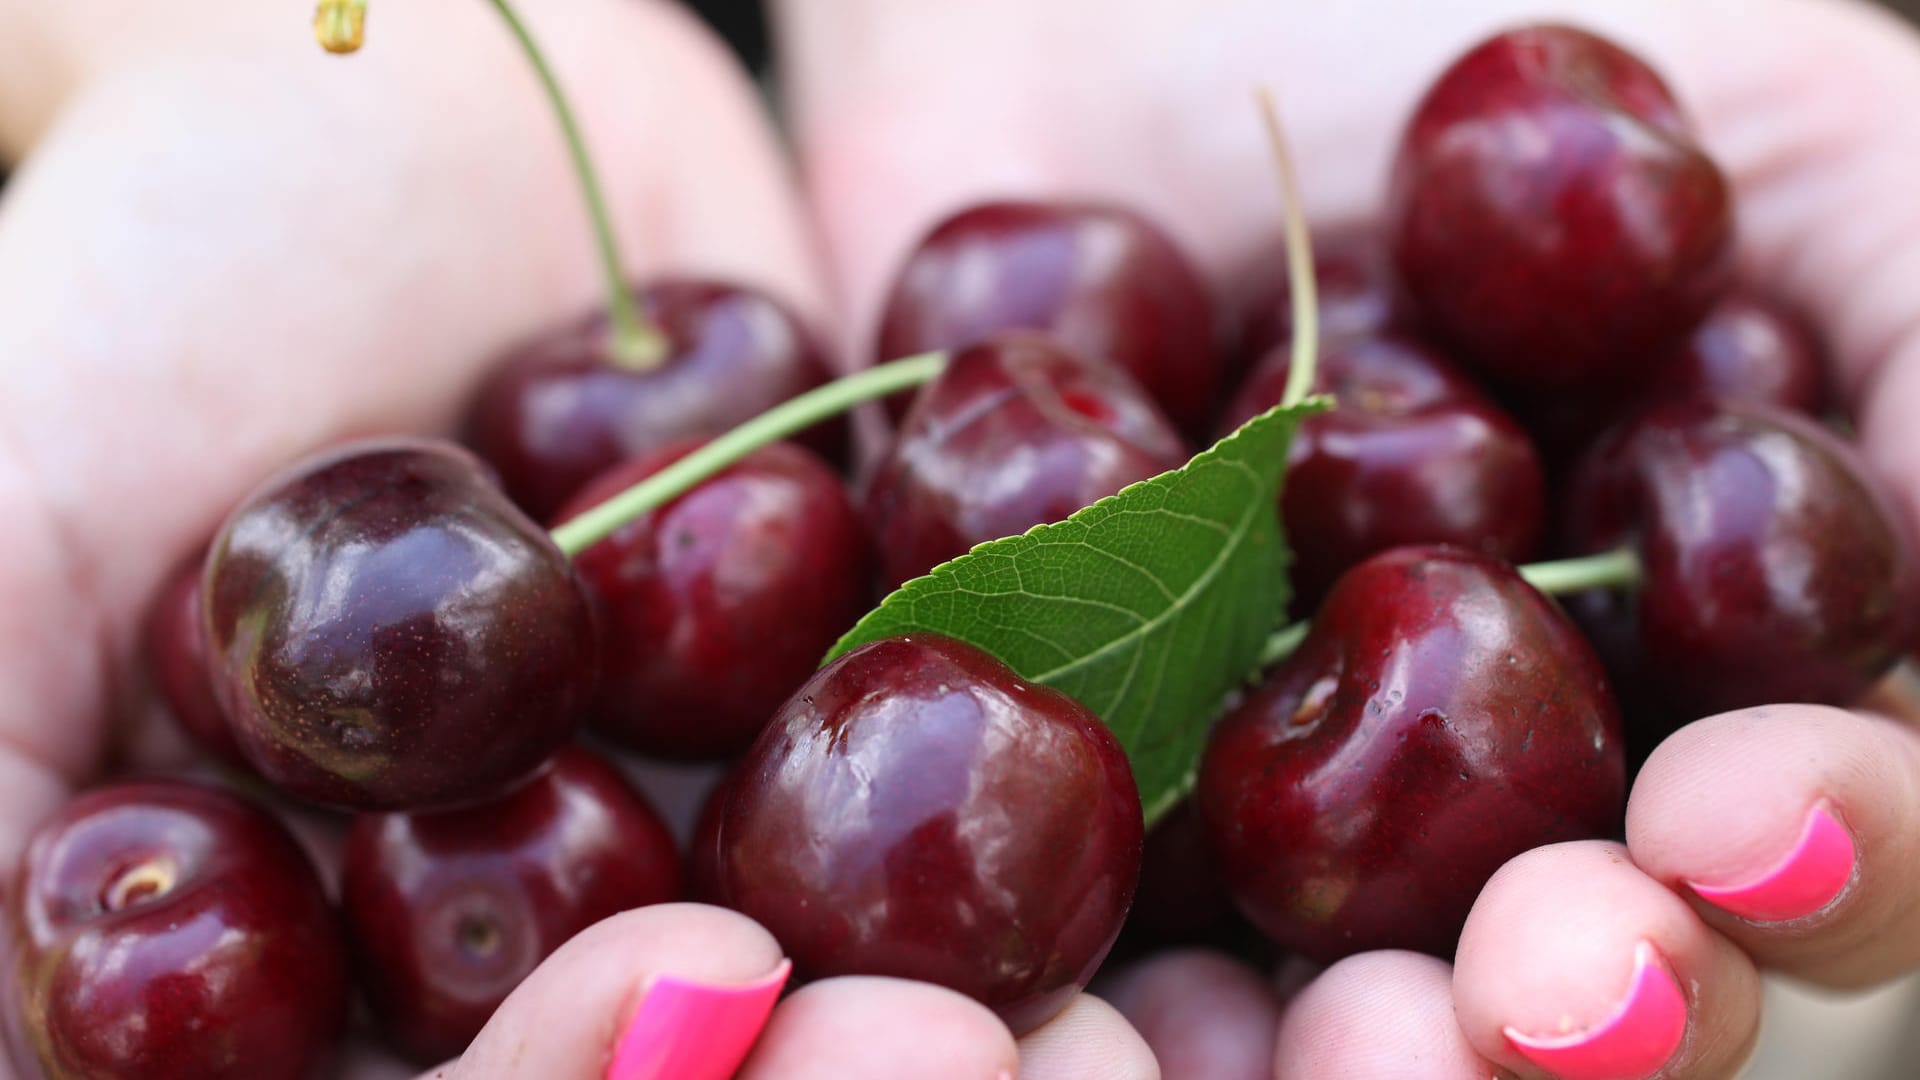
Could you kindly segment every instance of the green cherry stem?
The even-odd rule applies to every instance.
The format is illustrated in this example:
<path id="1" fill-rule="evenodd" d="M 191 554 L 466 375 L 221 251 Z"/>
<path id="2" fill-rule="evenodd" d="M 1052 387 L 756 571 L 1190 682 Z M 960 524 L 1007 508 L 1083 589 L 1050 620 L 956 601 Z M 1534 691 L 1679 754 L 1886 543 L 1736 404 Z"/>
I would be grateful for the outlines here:
<path id="1" fill-rule="evenodd" d="M 612 351 L 615 362 L 632 370 L 650 370 L 667 359 L 668 345 L 660 330 L 641 319 L 624 279 L 621 260 L 603 193 L 574 113 L 541 49 L 508 0 L 489 0 L 509 28 L 536 73 L 560 125 L 586 203 L 604 279 L 612 331 Z"/>
<path id="2" fill-rule="evenodd" d="M 1548 595 L 1559 595 L 1596 589 L 1629 590 L 1638 587 L 1642 579 L 1642 565 L 1636 552 L 1631 546 L 1593 555 L 1527 564 L 1516 568 L 1522 577 L 1537 590 Z"/>
<path id="3" fill-rule="evenodd" d="M 944 352 L 934 352 L 888 363 L 841 378 L 793 398 L 719 436 L 665 468 L 552 530 L 551 539 L 568 557 L 575 556 L 640 515 L 667 502 L 750 453 L 857 405 L 926 383 L 940 372 L 948 359 Z"/>
<path id="4" fill-rule="evenodd" d="M 1280 406 L 1287 409 L 1302 403 L 1313 387 L 1318 348 L 1317 294 L 1311 242 L 1295 167 L 1283 129 L 1276 100 L 1270 88 L 1262 87 L 1257 95 L 1280 182 L 1284 215 L 1292 310 L 1291 366 Z"/>
<path id="5" fill-rule="evenodd" d="M 1627 590 L 1637 588 L 1642 580 L 1642 565 L 1633 547 L 1622 548 L 1592 555 L 1527 564 L 1516 568 L 1521 577 L 1539 591 L 1548 595 L 1560 595 L 1596 589 Z M 1291 656 L 1305 638 L 1311 622 L 1302 620 L 1278 630 L 1269 637 L 1262 651 L 1258 667 L 1262 670 Z"/>

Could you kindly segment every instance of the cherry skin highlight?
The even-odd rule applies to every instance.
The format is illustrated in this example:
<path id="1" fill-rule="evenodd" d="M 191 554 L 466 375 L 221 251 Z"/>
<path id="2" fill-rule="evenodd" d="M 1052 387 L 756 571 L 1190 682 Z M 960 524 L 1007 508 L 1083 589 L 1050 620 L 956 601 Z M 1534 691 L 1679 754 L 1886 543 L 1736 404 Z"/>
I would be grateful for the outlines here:
<path id="1" fill-rule="evenodd" d="M 1301 646 L 1215 727 L 1201 763 L 1196 798 L 1222 871 L 1243 913 L 1275 942 L 1322 964 L 1373 949 L 1405 948 L 1449 956 L 1472 903 L 1488 879 L 1510 858 L 1543 844 L 1615 834 L 1621 828 L 1626 779 L 1619 714 L 1596 657 L 1563 613 L 1503 563 L 1459 548 L 1409 547 L 1384 552 L 1352 568 L 1334 584 Z"/>
<path id="2" fill-rule="evenodd" d="M 1600 646 L 1627 701 L 1637 751 L 1646 752 L 1679 723 L 1731 709 L 1777 702 L 1852 703 L 1914 644 L 1920 616 L 1920 584 L 1908 523 L 1853 449 L 1809 419 L 1764 406 L 1695 400 L 1661 405 L 1609 433 L 1575 468 L 1563 517 L 1571 550 L 1585 554 L 1633 544 L 1644 567 L 1640 589 L 1568 597 L 1568 605 Z"/>
<path id="3" fill-rule="evenodd" d="M 1534 555 L 1544 524 L 1544 479 L 1540 458 L 1520 425 L 1434 350 L 1406 337 L 1350 337 L 1327 345 L 1317 363 L 1315 390 L 1335 395 L 1335 409 L 1303 420 L 1290 448 L 1288 472 L 1281 499 L 1282 516 L 1293 552 L 1294 610 L 1309 613 L 1343 571 L 1372 554 L 1409 543 L 1449 543 L 1518 563 Z M 1291 367 L 1291 352 L 1283 346 L 1271 351 L 1238 392 L 1221 427 L 1222 435 L 1280 402 Z"/>
<path id="4" fill-rule="evenodd" d="M 580 747 L 567 747 L 536 777 L 495 801 L 447 811 L 361 815 L 354 820 L 345 846 L 342 900 L 363 990 L 387 1041 L 414 1062 L 432 1063 L 458 1056 L 504 1000 L 538 964 L 582 929 L 624 910 L 680 899 L 681 871 L 678 847 L 658 814 L 613 767 Z"/>
<path id="5" fill-rule="evenodd" d="M 973 545 L 1062 519 L 1123 487 L 1184 464 L 1188 454 L 1178 435 L 1134 383 L 1122 374 L 1080 361 L 1043 336 L 1014 333 L 956 353 L 942 374 L 923 389 L 870 483 L 864 512 L 879 551 L 885 585 L 895 586 L 969 550 Z"/>
<path id="6" fill-rule="evenodd" d="M 200 589 L 205 555 L 182 564 L 162 588 L 143 626 L 143 646 L 155 687 L 169 711 L 195 746 L 229 767 L 248 767 L 214 692 L 208 673 L 204 634 L 201 617 Z"/>
<path id="7" fill-rule="evenodd" d="M 1223 373 L 1214 338 L 1214 318 L 1205 286 L 1193 264 L 1158 226 L 1136 212 L 1104 204 L 1003 201 L 981 204 L 956 213 L 935 226 L 906 260 L 887 299 L 877 340 L 880 362 L 937 349 L 959 350 L 1006 330 L 1045 331 L 1075 356 L 1127 372 L 1186 431 L 1199 431 L 1217 400 Z"/>
<path id="8" fill-rule="evenodd" d="M 810 676 L 831 647 L 871 606 L 871 544 L 841 480 L 821 459 L 797 445 L 777 443 L 756 451 L 664 505 L 642 515 L 575 557 L 575 565 L 601 616 L 601 681 L 592 711 L 597 730 L 644 754 L 671 758 L 720 758 L 741 754 L 788 695 Z M 559 517 L 563 522 L 657 472 L 701 444 L 681 442 L 608 471 L 573 500 Z"/>
<path id="9" fill-rule="evenodd" d="M 987 653 L 950 639 L 917 635 L 869 643 L 828 665 L 787 703 L 733 774 L 721 828 L 721 875 L 727 901 L 774 933 L 806 976 L 886 975 L 932 982 L 965 993 L 998 1012 L 1018 1036 L 1054 1015 L 1090 978 L 1119 932 L 1140 871 L 1142 811 L 1126 758 L 1114 736 L 1087 709 L 1062 694 L 1024 681 Z"/>
<path id="10" fill-rule="evenodd" d="M 265 811 L 223 790 L 177 780 L 122 782 L 79 794 L 37 830 L 23 857 L 12 909 L 18 965 L 12 987 L 25 1037 L 14 1049 L 32 1049 L 46 1075 L 57 1077 L 139 1076 L 163 1080 L 252 1080 L 259 1077 L 311 1078 L 325 1075 L 345 1022 L 349 993 L 345 946 L 315 870 L 293 837 Z"/>
<path id="11" fill-rule="evenodd" d="M 1387 216 L 1398 271 L 1423 320 L 1490 376 L 1528 386 L 1632 382 L 1658 362 L 1704 317 L 1727 285 L 1733 234 L 1729 186 L 1713 161 L 1699 149 L 1673 96 L 1659 76 L 1633 55 L 1600 37 L 1564 26 L 1542 24 L 1497 34 L 1462 57 L 1431 88 L 1403 136 L 1392 177 Z"/>
<path id="12" fill-rule="evenodd" d="M 529 774 L 570 737 L 595 680 L 595 643 L 591 609 L 565 556 L 491 482 L 478 459 L 447 442 L 396 438 L 351 444 L 297 463 L 256 490 L 227 520 L 211 549 L 202 588 L 210 678 L 242 751 L 258 773 L 292 796 L 327 805 L 358 809 L 420 808 L 489 798 Z"/>
<path id="13" fill-rule="evenodd" d="M 523 344 L 509 354 L 483 383 L 469 410 L 466 441 L 497 471 L 506 490 L 530 516 L 544 521 L 597 475 L 620 462 L 683 438 L 718 435 L 831 378 L 824 350 L 798 316 L 764 292 L 711 280 L 660 281 L 634 292 L 638 314 L 662 330 L 669 343 L 669 357 L 656 368 L 641 371 L 618 363 L 613 354 L 610 324 L 604 310 Z M 844 453 L 845 423 L 837 418 L 805 432 L 802 439 L 835 461 Z"/>

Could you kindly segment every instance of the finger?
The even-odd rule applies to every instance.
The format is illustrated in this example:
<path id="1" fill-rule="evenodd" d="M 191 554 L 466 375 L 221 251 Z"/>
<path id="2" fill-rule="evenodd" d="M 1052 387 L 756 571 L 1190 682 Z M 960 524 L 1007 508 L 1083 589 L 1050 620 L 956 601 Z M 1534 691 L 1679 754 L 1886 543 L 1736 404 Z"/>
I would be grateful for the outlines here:
<path id="1" fill-rule="evenodd" d="M 1274 1075 L 1282 1080 L 1328 1076 L 1367 1080 L 1418 1076 L 1435 1080 L 1484 1080 L 1492 1066 L 1469 1044 L 1454 1013 L 1450 966 L 1432 957 L 1403 952 L 1374 952 L 1353 956 L 1330 967 L 1289 1004 L 1279 1030 Z"/>
<path id="2" fill-rule="evenodd" d="M 880 977 L 847 977 L 824 980 L 803 988 L 781 1003 L 737 1080 L 894 1080 L 905 1077 L 928 1080 L 1005 1080 L 1020 1066 L 1011 1034 L 988 1009 L 959 994 L 927 984 Z"/>
<path id="3" fill-rule="evenodd" d="M 1765 966 L 1832 987 L 1856 988 L 1874 984 L 1920 965 L 1920 734 L 1889 718 L 1808 706 L 1771 706 L 1705 719 L 1684 728 L 1657 749 L 1639 775 L 1629 805 L 1626 834 L 1634 860 L 1647 874 L 1689 897 L 1702 918 Z"/>
<path id="4" fill-rule="evenodd" d="M 1113 1006 L 1095 996 L 1081 993 L 1056 1016 L 1019 1040 L 1019 1080 L 1161 1080 L 1163 1068 L 1143 1038 Z M 1189 1077 L 1189 1073 L 1170 1073 L 1176 1077 Z"/>
<path id="5" fill-rule="evenodd" d="M 1270 1080 L 1280 1013 L 1278 996 L 1256 971 L 1221 954 L 1198 950 L 1162 953 L 1123 972 L 1106 993 L 1110 1001 L 1140 1034 L 1158 1061 L 1163 1075 L 1176 1080 Z"/>
<path id="6" fill-rule="evenodd" d="M 672 904 L 634 910 L 605 920 L 576 936 L 544 962 L 506 1000 L 456 1064 L 442 1071 L 455 1080 L 503 1080 L 533 1077 L 557 1080 L 725 1080 L 733 1075 L 765 1023 L 789 969 L 775 940 L 756 924 L 736 913 L 700 905 Z"/>
<path id="7" fill-rule="evenodd" d="M 1460 1024 L 1472 1046 L 1487 1059 L 1529 1077 L 1556 1075 L 1569 1080 L 1629 1080 L 1636 1077 L 1715 1078 L 1733 1075 L 1751 1052 L 1758 1028 L 1761 984 L 1752 963 L 1737 947 L 1705 925 L 1679 897 L 1635 867 L 1619 844 L 1588 840 L 1536 849 L 1509 862 L 1486 886 L 1468 919 L 1457 953 L 1453 998 Z"/>
<path id="8" fill-rule="evenodd" d="M 303 451 L 339 436 L 375 430 L 447 430 L 482 369 L 518 340 L 597 302 L 596 264 L 575 180 L 536 81 L 484 7 L 453 0 L 422 0 L 380 12 L 365 53 L 345 60 L 320 54 L 299 19 L 248 15 L 199 54 L 160 50 L 81 81 L 8 189 L 0 224 L 0 518 L 0 566 L 8 597 L 0 615 L 0 737 L 71 778 L 98 761 L 104 714 L 150 591 L 247 489 Z M 586 0 L 527 13 L 580 111 L 635 276 L 673 269 L 761 285 L 819 322 L 826 309 L 798 206 L 751 83 L 679 5 Z M 266 12 L 273 6 L 227 4 L 222 12 Z"/>

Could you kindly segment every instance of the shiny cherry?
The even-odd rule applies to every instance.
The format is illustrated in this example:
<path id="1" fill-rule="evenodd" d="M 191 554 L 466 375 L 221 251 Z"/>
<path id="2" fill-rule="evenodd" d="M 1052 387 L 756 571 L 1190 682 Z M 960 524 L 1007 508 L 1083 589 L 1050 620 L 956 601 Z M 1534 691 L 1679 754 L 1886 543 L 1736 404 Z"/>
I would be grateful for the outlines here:
<path id="1" fill-rule="evenodd" d="M 261 775 L 299 799 L 358 809 L 412 808 L 488 798 L 532 772 L 571 735 L 594 682 L 595 646 L 591 609 L 565 556 L 492 483 L 478 459 L 448 442 L 395 438 L 351 444 L 298 463 L 260 487 L 226 520 L 210 552 L 203 588 L 211 682 L 245 756 Z"/>
<path id="2" fill-rule="evenodd" d="M 163 586 L 143 625 L 143 646 L 156 690 L 181 728 L 197 747 L 230 767 L 248 767 L 213 690 L 208 673 L 200 596 L 204 558 L 202 554 L 181 565 Z"/>
<path id="3" fill-rule="evenodd" d="M 977 205 L 950 216 L 932 229 L 902 266 L 885 307 L 877 343 L 880 361 L 937 349 L 962 349 L 1005 329 L 1046 331 L 1073 354 L 1126 371 L 1187 431 L 1198 431 L 1214 406 L 1223 375 L 1214 339 L 1214 318 L 1205 286 L 1191 262 L 1159 227 L 1133 211 L 1105 204 L 1002 201 Z"/>
<path id="4" fill-rule="evenodd" d="M 1573 472 L 1563 520 L 1572 551 L 1597 552 L 1631 544 L 1640 556 L 1644 577 L 1638 590 L 1571 596 L 1569 606 L 1599 643 L 1627 701 L 1636 749 L 1644 753 L 1678 723 L 1743 706 L 1783 702 L 1850 703 L 1893 665 L 1914 642 L 1920 621 L 1920 580 L 1907 521 L 1852 448 L 1805 417 L 1758 405 L 1694 400 L 1657 406 L 1603 437 Z"/>
<path id="5" fill-rule="evenodd" d="M 1138 875 L 1142 841 L 1141 806 L 1125 756 L 1113 735 L 1084 707 L 1060 693 L 1024 681 L 987 653 L 950 639 L 918 635 L 869 643 L 827 666 L 789 701 L 735 771 L 721 826 L 722 878 L 728 902 L 773 932 L 808 977 L 865 974 L 912 978 L 954 988 L 995 1009 L 1018 1035 L 1051 1017 L 1092 976 L 1120 929 Z"/>
<path id="6" fill-rule="evenodd" d="M 1544 521 L 1544 482 L 1540 459 L 1521 426 L 1435 350 L 1406 337 L 1368 336 L 1329 342 L 1316 367 L 1316 390 L 1335 395 L 1335 409 L 1304 420 L 1292 444 L 1280 508 L 1296 559 L 1292 571 L 1296 611 L 1310 611 L 1340 573 L 1375 552 L 1413 543 L 1450 543 L 1519 563 L 1534 554 Z M 1276 347 L 1243 385 L 1227 412 L 1222 433 L 1279 403 L 1292 363 L 1288 348 Z"/>
<path id="7" fill-rule="evenodd" d="M 642 515 L 577 556 L 574 563 L 601 616 L 601 681 L 592 714 L 598 730 L 645 754 L 675 758 L 719 758 L 742 753 L 790 693 L 811 675 L 834 642 L 870 608 L 872 548 L 840 477 L 816 455 L 792 444 L 774 444 L 749 455 L 661 507 Z M 676 443 L 605 473 L 565 507 L 560 520 L 573 517 L 687 455 L 699 442 Z"/>
<path id="8" fill-rule="evenodd" d="M 11 904 L 17 965 L 9 979 L 26 1041 L 47 1076 L 201 1080 L 316 1077 L 325 1073 L 344 1025 L 349 994 L 345 945 L 315 870 L 294 838 L 266 812 L 230 792 L 171 779 L 122 783 L 83 792 L 42 825 L 26 849 Z"/>
<path id="9" fill-rule="evenodd" d="M 1405 329 L 1406 316 L 1397 309 L 1396 284 L 1385 240 L 1373 233 L 1350 231 L 1315 237 L 1313 243 L 1318 335 L 1323 342 L 1336 342 L 1349 337 L 1372 336 Z M 1256 363 L 1274 348 L 1290 344 L 1293 324 L 1291 286 L 1285 249 L 1278 247 L 1265 253 L 1249 268 L 1237 353 L 1248 363 Z"/>
<path id="10" fill-rule="evenodd" d="M 1397 268 L 1422 318 L 1492 376 L 1529 386 L 1630 382 L 1657 364 L 1706 314 L 1727 283 L 1733 234 L 1729 186 L 1714 162 L 1696 145 L 1671 91 L 1654 71 L 1622 48 L 1593 34 L 1563 26 L 1539 25 L 1503 32 L 1470 51 L 1443 74 L 1421 103 L 1402 139 L 1392 177 L 1388 217 Z"/>
<path id="11" fill-rule="evenodd" d="M 466 440 L 496 469 L 508 493 L 532 516 L 543 521 L 598 474 L 624 460 L 686 437 L 717 435 L 832 377 L 823 348 L 797 315 L 765 293 L 739 285 L 699 280 L 666 280 L 634 291 L 638 312 L 667 336 L 670 353 L 658 367 L 642 371 L 622 364 L 612 355 L 608 317 L 601 311 L 517 347 L 488 377 L 470 406 Z M 844 424 L 836 419 L 807 432 L 805 438 L 818 450 L 837 460 L 844 444 Z"/>
<path id="12" fill-rule="evenodd" d="M 1729 294 L 1690 335 L 1686 342 L 1637 383 L 1597 393 L 1539 390 L 1517 397 L 1513 407 L 1551 461 L 1565 463 L 1578 456 L 1609 427 L 1646 407 L 1668 401 L 1697 398 L 1758 403 L 1818 417 L 1826 407 L 1824 350 L 1813 330 L 1784 307 L 1749 290 Z"/>
<path id="13" fill-rule="evenodd" d="M 676 900 L 682 895 L 679 849 L 661 818 L 613 767 L 580 747 L 567 747 L 537 776 L 498 800 L 448 811 L 359 815 L 353 822 L 345 845 L 342 899 L 362 988 L 386 1040 L 412 1060 L 429 1064 L 459 1055 L 501 1003 L 540 962 L 580 931 L 623 910 Z"/>
<path id="14" fill-rule="evenodd" d="M 1139 388 L 1123 374 L 1080 361 L 1046 337 L 1012 333 L 956 353 L 940 376 L 922 390 L 869 486 L 865 510 L 879 553 L 886 584 L 897 585 L 988 540 L 1019 533 L 1037 524 L 1060 520 L 1129 484 L 1181 465 L 1187 457 L 1183 442 Z"/>
<path id="15" fill-rule="evenodd" d="M 1300 647 L 1216 726 L 1202 759 L 1196 797 L 1223 873 L 1243 912 L 1278 943 L 1321 963 L 1373 949 L 1406 948 L 1447 956 L 1481 887 L 1510 857 L 1558 841 L 1614 835 L 1620 828 L 1626 787 L 1620 720 L 1598 660 L 1563 613 L 1502 562 L 1456 548 L 1415 547 L 1390 550 L 1353 567 L 1336 582 Z"/>

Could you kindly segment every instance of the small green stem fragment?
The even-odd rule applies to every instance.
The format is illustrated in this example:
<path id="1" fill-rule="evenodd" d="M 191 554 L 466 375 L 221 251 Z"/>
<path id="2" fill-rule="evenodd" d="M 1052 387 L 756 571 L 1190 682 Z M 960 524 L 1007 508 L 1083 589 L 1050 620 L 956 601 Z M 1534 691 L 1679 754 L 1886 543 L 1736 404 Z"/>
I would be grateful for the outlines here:
<path id="1" fill-rule="evenodd" d="M 1522 565 L 1516 568 L 1519 574 L 1541 593 L 1558 595 L 1600 588 L 1622 590 L 1636 588 L 1642 580 L 1642 568 L 1636 552 L 1629 546 L 1594 555 Z M 1263 670 L 1290 657 L 1300 646 L 1310 627 L 1310 621 L 1302 620 L 1276 631 L 1268 638 L 1259 660 L 1259 667 Z"/>
<path id="2" fill-rule="evenodd" d="M 1615 550 L 1593 555 L 1529 564 L 1517 568 L 1522 577 L 1541 592 L 1550 595 L 1559 595 L 1595 589 L 1627 590 L 1637 587 L 1642 580 L 1642 567 L 1636 552 L 1630 547 L 1623 547 Z"/>
<path id="3" fill-rule="evenodd" d="M 537 74 L 563 133 L 586 202 L 600 260 L 613 336 L 612 351 L 615 363 L 635 371 L 655 368 L 667 358 L 668 345 L 662 332 L 641 318 L 626 284 L 605 199 L 575 116 L 547 60 L 528 29 L 508 0 L 490 0 L 512 33 Z"/>
<path id="4" fill-rule="evenodd" d="M 1280 406 L 1290 408 L 1302 402 L 1313 388 L 1318 349 L 1317 294 L 1312 248 L 1295 166 L 1280 121 L 1278 107 L 1271 89 L 1262 87 L 1258 96 L 1279 178 L 1284 212 L 1293 326 L 1290 369 Z"/>
<path id="5" fill-rule="evenodd" d="M 317 41 L 328 53 L 349 54 L 358 51 L 363 46 L 367 0 L 320 0 L 316 9 L 313 26 Z"/>
<path id="6" fill-rule="evenodd" d="M 634 518 L 674 498 L 752 452 L 865 402 L 929 382 L 944 368 L 946 353 L 934 352 L 885 364 L 838 379 L 794 398 L 721 435 L 657 473 L 552 530 L 552 540 L 569 558 L 598 542 Z"/>

